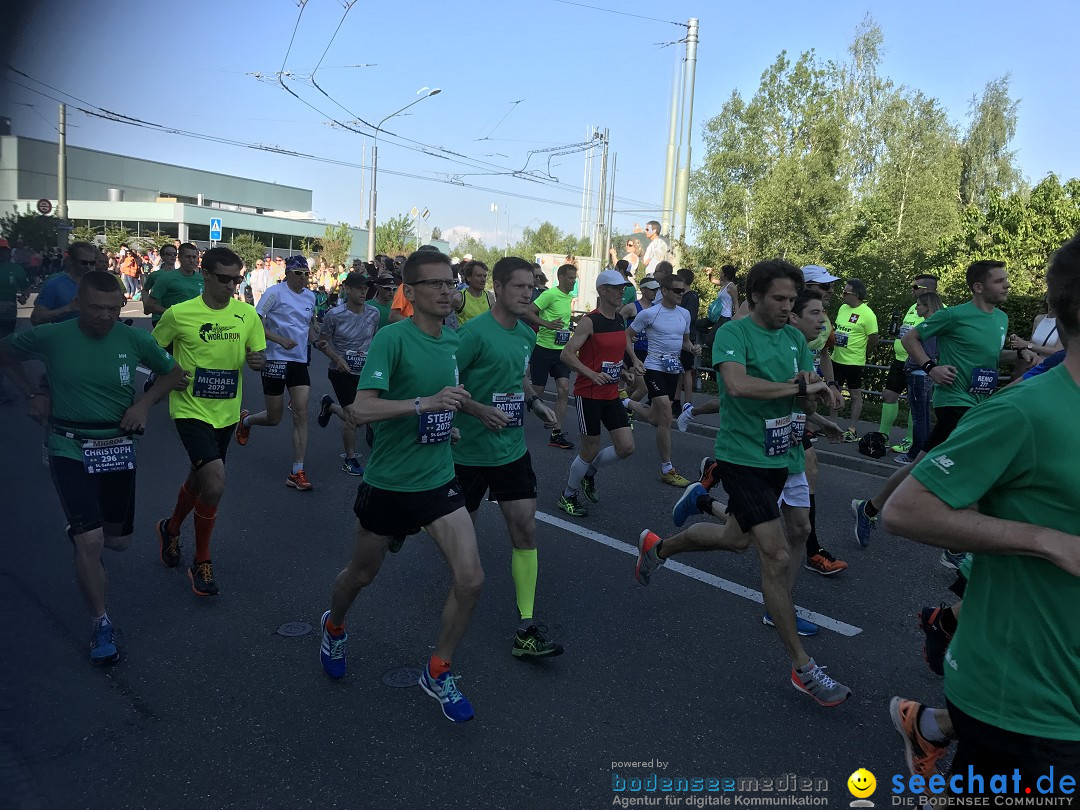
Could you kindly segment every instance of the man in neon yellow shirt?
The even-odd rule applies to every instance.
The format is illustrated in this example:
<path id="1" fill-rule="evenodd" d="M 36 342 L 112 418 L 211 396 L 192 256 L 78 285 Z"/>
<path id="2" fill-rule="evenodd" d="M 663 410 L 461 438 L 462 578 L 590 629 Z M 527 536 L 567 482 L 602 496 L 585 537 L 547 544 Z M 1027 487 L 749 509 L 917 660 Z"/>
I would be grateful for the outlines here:
<path id="1" fill-rule="evenodd" d="M 574 445 L 561 428 L 568 404 L 570 370 L 561 359 L 563 349 L 570 339 L 572 332 L 571 324 L 573 291 L 577 281 L 577 268 L 571 264 L 564 264 L 557 269 L 557 285 L 542 292 L 531 305 L 531 310 L 522 317 L 526 322 L 538 328 L 536 346 L 530 359 L 530 372 L 533 385 L 540 393 L 545 389 L 549 375 L 555 377 L 557 394 L 555 413 L 559 427 L 552 429 L 548 445 L 562 449 L 573 449 Z"/>
<path id="2" fill-rule="evenodd" d="M 488 268 L 483 262 L 475 260 L 464 264 L 461 269 L 461 274 L 466 286 L 461 292 L 461 301 L 457 308 L 458 320 L 459 327 L 475 317 L 491 310 L 494 302 L 494 294 L 490 291 L 485 289 L 488 275 Z"/>
<path id="3" fill-rule="evenodd" d="M 865 284 L 857 279 L 851 279 L 846 282 L 843 294 L 843 302 L 838 313 L 835 328 L 835 347 L 831 354 L 836 381 L 840 390 L 847 385 L 851 399 L 851 426 L 844 434 L 845 442 L 858 442 L 857 425 L 862 409 L 862 380 L 867 358 L 878 348 L 878 318 L 865 302 L 867 293 Z M 830 415 L 835 420 L 839 411 L 833 408 Z"/>

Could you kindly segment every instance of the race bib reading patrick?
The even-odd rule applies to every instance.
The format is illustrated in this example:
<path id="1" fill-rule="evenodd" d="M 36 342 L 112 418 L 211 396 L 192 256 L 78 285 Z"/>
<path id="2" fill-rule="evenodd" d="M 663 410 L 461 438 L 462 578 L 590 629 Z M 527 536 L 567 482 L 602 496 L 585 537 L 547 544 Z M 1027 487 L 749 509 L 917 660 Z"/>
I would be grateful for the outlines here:
<path id="1" fill-rule="evenodd" d="M 660 356 L 660 362 L 662 367 L 662 371 L 666 373 L 681 373 L 683 370 L 680 355 L 665 353 Z"/>
<path id="2" fill-rule="evenodd" d="M 971 383 L 969 390 L 970 393 L 980 395 L 987 395 L 993 393 L 997 385 L 997 373 L 996 369 L 976 368 L 972 372 Z"/>
<path id="3" fill-rule="evenodd" d="M 775 457 L 787 453 L 791 445 L 792 425 L 792 417 L 790 414 L 783 417 L 768 420 L 764 420 L 764 453 L 766 457 Z"/>
<path id="4" fill-rule="evenodd" d="M 262 376 L 271 379 L 279 379 L 284 380 L 286 375 L 287 361 L 275 361 L 267 360 L 262 371 Z"/>
<path id="5" fill-rule="evenodd" d="M 90 474 L 98 474 L 130 470 L 134 470 L 136 465 L 135 446 L 131 438 L 112 438 L 114 439 L 86 440 L 82 442 L 82 457 L 86 472 Z"/>
<path id="6" fill-rule="evenodd" d="M 515 393 L 492 393 L 492 405 L 502 411 L 510 419 L 505 427 L 522 427 L 524 423 L 524 392 Z"/>
<path id="7" fill-rule="evenodd" d="M 791 433 L 791 437 L 790 442 L 791 446 L 796 446 L 803 442 L 806 427 L 807 415 L 805 412 L 792 412 Z"/>
<path id="8" fill-rule="evenodd" d="M 238 370 L 231 370 L 196 368 L 192 386 L 192 396 L 208 399 L 230 399 L 236 397 L 238 388 L 239 374 Z"/>
<path id="9" fill-rule="evenodd" d="M 566 345 L 569 341 L 571 334 L 570 330 L 566 329 L 563 329 L 555 331 L 554 341 L 556 345 Z"/>
<path id="10" fill-rule="evenodd" d="M 421 413 L 418 418 L 418 443 L 424 445 L 446 442 L 450 439 L 453 425 L 454 413 L 453 409 L 441 411 Z"/>
<path id="11" fill-rule="evenodd" d="M 345 355 L 345 359 L 353 375 L 358 375 L 362 372 L 366 359 L 366 354 L 353 351 L 347 351 Z"/>

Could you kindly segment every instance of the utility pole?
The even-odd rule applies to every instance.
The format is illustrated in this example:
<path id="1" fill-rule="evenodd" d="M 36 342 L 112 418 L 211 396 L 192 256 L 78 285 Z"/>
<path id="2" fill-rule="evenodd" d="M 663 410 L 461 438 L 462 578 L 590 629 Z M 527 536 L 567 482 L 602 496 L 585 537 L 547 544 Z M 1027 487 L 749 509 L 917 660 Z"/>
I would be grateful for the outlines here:
<path id="1" fill-rule="evenodd" d="M 680 82 L 679 84 L 681 62 L 677 60 L 674 71 L 673 80 L 669 128 L 669 138 L 667 147 L 664 180 L 664 186 L 660 216 L 662 225 L 661 234 L 670 237 L 672 218 L 672 198 L 674 190 L 676 163 L 676 148 Z"/>
<path id="2" fill-rule="evenodd" d="M 364 222 L 364 216 L 363 210 L 365 191 L 365 173 L 366 151 L 366 143 L 362 147 L 361 168 L 360 166 L 361 174 L 360 203 L 360 213 L 359 222 Z"/>
<path id="3" fill-rule="evenodd" d="M 62 250 L 68 248 L 71 227 L 68 221 L 67 187 L 66 146 L 66 106 L 63 102 L 59 104 L 58 135 L 58 150 L 57 197 L 58 201 L 56 213 L 57 222 L 57 246 Z"/>
<path id="4" fill-rule="evenodd" d="M 612 167 L 608 195 L 607 222 L 609 238 L 609 242 L 612 232 L 613 222 L 614 193 L 617 162 L 617 153 L 612 155 Z"/>
<path id="5" fill-rule="evenodd" d="M 586 150 L 583 184 L 583 191 L 581 211 L 581 220 L 579 232 L 579 238 L 584 238 L 590 234 L 590 220 L 591 194 L 593 149 Z M 596 133 L 595 127 L 590 126 L 585 139 L 589 140 L 594 138 Z"/>
<path id="6" fill-rule="evenodd" d="M 597 219 L 592 253 L 603 261 L 606 249 L 605 228 L 605 206 L 609 140 L 609 131 L 605 128 L 603 135 L 603 147 L 601 159 L 600 180 L 597 201 Z"/>
<path id="7" fill-rule="evenodd" d="M 672 235 L 678 244 L 684 242 L 686 237 L 686 223 L 688 200 L 689 177 L 691 162 L 692 119 L 698 38 L 698 18 L 690 18 L 688 28 L 684 96 L 685 111 L 684 122 L 684 140 L 681 150 L 681 159 L 676 180 L 675 195 L 674 230 Z M 676 252 L 681 258 L 682 250 L 677 248 Z"/>

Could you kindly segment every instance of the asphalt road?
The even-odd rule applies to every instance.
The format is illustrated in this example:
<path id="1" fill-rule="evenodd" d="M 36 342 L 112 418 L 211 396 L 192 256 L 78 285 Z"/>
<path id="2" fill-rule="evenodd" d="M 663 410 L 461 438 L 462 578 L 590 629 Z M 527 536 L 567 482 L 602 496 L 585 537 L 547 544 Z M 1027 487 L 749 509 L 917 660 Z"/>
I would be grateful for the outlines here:
<path id="1" fill-rule="evenodd" d="M 429 537 L 411 537 L 350 611 L 349 674 L 340 683 L 326 678 L 318 662 L 318 633 L 286 638 L 275 631 L 290 621 L 316 625 L 351 546 L 356 479 L 339 471 L 340 429 L 312 426 L 307 467 L 315 491 L 301 494 L 284 486 L 291 449 L 289 427 L 256 428 L 247 448 L 230 448 L 227 489 L 215 531 L 213 557 L 223 592 L 214 600 L 194 597 L 182 569 L 166 569 L 158 559 L 153 523 L 170 512 L 188 463 L 162 403 L 140 444 L 136 542 L 124 554 L 106 553 L 111 585 L 109 612 L 121 633 L 122 660 L 112 668 L 92 669 L 87 656 L 89 625 L 74 580 L 63 515 L 39 455 L 41 431 L 15 405 L 0 409 L 5 460 L 0 618 L 8 636 L 0 647 L 0 806 L 22 808 L 475 807 L 608 808 L 618 796 L 663 797 L 612 791 L 626 777 L 773 778 L 786 774 L 816 781 L 820 790 L 795 794 L 740 791 L 725 796 L 813 796 L 837 807 L 852 801 L 845 780 L 860 766 L 878 776 L 878 806 L 887 805 L 890 775 L 905 772 L 901 743 L 888 718 L 888 698 L 896 693 L 941 705 L 941 683 L 923 664 L 915 610 L 945 598 L 950 576 L 933 550 L 879 532 L 864 551 L 853 540 L 848 502 L 877 489 L 879 477 L 824 465 L 818 497 L 819 535 L 851 568 L 832 579 L 802 571 L 795 600 L 829 625 L 806 648 L 855 694 L 841 707 L 825 710 L 790 686 L 784 651 L 773 630 L 762 625 L 757 555 L 686 555 L 683 570 L 661 569 L 647 589 L 634 582 L 631 548 L 643 526 L 670 535 L 670 508 L 679 491 L 660 482 L 652 428 L 638 426 L 635 456 L 599 474 L 600 502 L 586 519 L 571 519 L 555 507 L 573 453 L 547 447 L 542 425 L 531 419 L 526 432 L 540 482 L 538 614 L 567 649 L 563 657 L 524 663 L 509 655 L 516 619 L 509 541 L 496 506 L 484 503 L 478 534 L 487 577 L 484 593 L 454 666 L 477 712 L 474 723 L 453 726 L 420 689 L 387 687 L 382 675 L 395 668 L 420 666 L 430 653 L 450 578 Z M 676 466 L 689 473 L 713 445 L 703 436 L 674 434 Z M 313 365 L 313 406 L 329 388 L 321 356 Z M 245 406 L 261 409 L 259 379 L 247 374 Z M 190 520 L 184 533 L 185 562 L 194 548 Z M 678 793 L 666 806 L 691 806 L 688 793 Z"/>

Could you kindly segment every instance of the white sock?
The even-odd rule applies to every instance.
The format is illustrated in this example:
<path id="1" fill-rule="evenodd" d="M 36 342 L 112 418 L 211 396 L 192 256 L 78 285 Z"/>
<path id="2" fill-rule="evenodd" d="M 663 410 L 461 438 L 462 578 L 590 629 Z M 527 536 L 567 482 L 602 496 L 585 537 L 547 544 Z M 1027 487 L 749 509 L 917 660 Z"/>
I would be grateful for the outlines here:
<path id="1" fill-rule="evenodd" d="M 564 494 L 565 497 L 571 497 L 579 490 L 582 478 L 588 473 L 589 464 L 580 458 L 580 456 L 576 456 L 571 466 Z"/>
<path id="2" fill-rule="evenodd" d="M 92 627 L 92 629 L 96 629 L 101 622 L 110 623 L 107 612 L 98 617 L 91 617 L 90 620 Z"/>
<path id="3" fill-rule="evenodd" d="M 673 468 L 673 464 L 670 462 L 661 462 L 661 470 L 662 474 L 666 474 L 670 472 Z"/>
<path id="4" fill-rule="evenodd" d="M 932 743 L 944 745 L 949 741 L 945 736 L 936 720 L 935 711 L 929 707 L 925 707 L 918 720 L 919 731 L 926 740 Z"/>
<path id="5" fill-rule="evenodd" d="M 590 465 L 588 474 L 591 476 L 598 470 L 616 463 L 620 460 L 613 446 L 607 446 L 599 452 Z"/>
<path id="6" fill-rule="evenodd" d="M 298 463 L 293 463 L 292 468 L 292 474 L 295 475 L 303 470 L 304 464 L 303 462 L 296 462 Z"/>
<path id="7" fill-rule="evenodd" d="M 244 427 L 248 427 L 252 426 L 250 424 L 251 416 L 249 415 L 242 420 Z"/>

